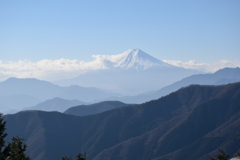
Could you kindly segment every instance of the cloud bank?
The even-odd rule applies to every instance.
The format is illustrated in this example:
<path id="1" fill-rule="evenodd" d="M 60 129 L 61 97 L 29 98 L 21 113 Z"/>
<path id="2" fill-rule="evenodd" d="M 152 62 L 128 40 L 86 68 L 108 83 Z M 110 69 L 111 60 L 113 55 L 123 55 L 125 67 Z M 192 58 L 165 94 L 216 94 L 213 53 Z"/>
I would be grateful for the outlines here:
<path id="1" fill-rule="evenodd" d="M 108 57 L 101 55 L 94 55 L 95 60 L 88 62 L 81 61 L 77 60 L 64 59 L 52 60 L 45 59 L 40 61 L 34 62 L 23 60 L 16 62 L 6 62 L 0 61 L 0 81 L 5 80 L 10 77 L 25 78 L 34 78 L 51 81 L 54 81 L 62 79 L 66 79 L 74 77 L 92 70 L 106 69 L 110 66 L 105 62 L 113 57 Z M 196 61 L 192 60 L 188 62 L 184 62 L 175 60 L 163 60 L 163 62 L 176 66 L 185 68 L 190 69 L 194 69 L 206 72 L 214 72 L 220 69 L 227 67 L 233 68 L 240 67 L 240 61 L 233 61 L 223 60 L 213 63 L 197 63 Z"/>
<path id="2" fill-rule="evenodd" d="M 215 72 L 220 69 L 225 68 L 227 67 L 232 68 L 240 67 L 240 61 L 235 61 L 223 60 L 213 63 L 197 63 L 195 60 L 191 60 L 187 62 L 184 62 L 176 60 L 163 60 L 163 62 L 176 66 L 188 69 L 195 69 L 201 71 L 207 72 L 211 72 L 211 73 Z"/>
<path id="3" fill-rule="evenodd" d="M 10 77 L 25 78 L 35 78 L 45 80 L 53 81 L 66 78 L 71 78 L 84 73 L 91 70 L 104 69 L 106 68 L 104 64 L 101 60 L 97 59 L 93 61 L 89 62 L 87 62 L 76 60 L 63 59 L 55 60 L 49 60 L 45 59 L 40 61 L 34 62 L 23 60 L 16 62 L 8 62 L 4 63 L 3 61 L 0 61 L 0 80 L 4 80 Z"/>

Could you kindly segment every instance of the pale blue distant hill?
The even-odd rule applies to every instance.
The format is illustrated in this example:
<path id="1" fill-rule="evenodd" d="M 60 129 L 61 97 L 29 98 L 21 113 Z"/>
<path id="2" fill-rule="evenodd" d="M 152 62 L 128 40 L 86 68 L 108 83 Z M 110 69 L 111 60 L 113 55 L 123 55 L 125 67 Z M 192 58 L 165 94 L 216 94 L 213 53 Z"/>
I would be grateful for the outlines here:
<path id="1" fill-rule="evenodd" d="M 181 80 L 163 88 L 156 92 L 154 96 L 156 97 L 154 98 L 160 98 L 160 97 L 170 93 L 179 89 L 183 87 L 185 87 L 192 84 L 209 85 L 219 85 L 231 83 L 238 82 L 240 81 L 240 68 L 236 67 L 238 68 L 227 68 L 221 69 L 212 74 L 203 74 L 193 75 L 185 78 Z"/>
<path id="2" fill-rule="evenodd" d="M 34 106 L 41 102 L 57 97 L 62 98 L 68 100 L 72 100 L 76 99 L 82 102 L 88 102 L 95 101 L 99 99 L 104 99 L 118 94 L 106 91 L 102 89 L 86 87 L 81 87 L 76 85 L 74 86 L 68 86 L 64 87 L 53 84 L 49 82 L 36 79 L 29 79 L 31 78 L 24 79 L 14 78 L 10 78 L 5 81 L 0 82 L 0 100 L 3 99 L 0 104 L 2 104 L 0 112 L 9 113 L 15 112 L 24 108 Z"/>
<path id="3" fill-rule="evenodd" d="M 40 100 L 36 98 L 29 95 L 20 94 L 18 95 L 4 95 L 0 96 L 0 113 L 5 113 L 3 114 L 10 113 L 14 113 L 19 111 L 23 108 L 32 106 L 37 104 L 41 102 Z"/>
<path id="4" fill-rule="evenodd" d="M 10 78 L 5 81 L 1 82 L 0 83 L 0 96 L 11 95 L 17 95 L 21 94 L 30 95 L 34 97 L 43 101 L 57 97 L 67 99 L 77 99 L 81 101 L 91 101 L 102 98 L 106 98 L 115 94 L 104 90 L 92 87 L 81 87 L 76 85 L 72 86 L 68 86 L 64 87 L 53 84 L 49 82 L 36 79 L 32 79 L 28 78 L 24 79 L 12 78 Z"/>
<path id="5" fill-rule="evenodd" d="M 157 99 L 181 88 L 184 87 L 188 86 L 192 84 L 209 85 L 219 85 L 231 83 L 238 82 L 240 81 L 240 68 L 236 67 L 238 68 L 227 68 L 221 69 L 214 73 L 202 74 L 193 75 L 185 78 L 170 85 L 164 87 L 159 90 L 155 91 L 143 94 L 140 94 L 136 96 L 113 97 L 112 97 L 107 100 L 117 100 L 121 101 L 125 103 L 141 103 L 155 99 Z"/>
<path id="6" fill-rule="evenodd" d="M 47 100 L 34 106 L 25 108 L 22 110 L 33 110 L 50 111 L 55 111 L 62 112 L 66 110 L 71 107 L 76 106 L 83 104 L 85 104 L 85 103 L 78 100 L 68 100 L 60 98 L 56 97 L 58 98 L 52 98 L 54 99 Z"/>

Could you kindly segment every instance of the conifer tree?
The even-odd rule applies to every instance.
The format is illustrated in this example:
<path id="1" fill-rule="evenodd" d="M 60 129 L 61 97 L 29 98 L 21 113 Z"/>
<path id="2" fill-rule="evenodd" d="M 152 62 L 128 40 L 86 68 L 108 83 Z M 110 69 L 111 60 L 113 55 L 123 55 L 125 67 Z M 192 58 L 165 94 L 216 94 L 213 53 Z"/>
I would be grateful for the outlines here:
<path id="1" fill-rule="evenodd" d="M 6 134 L 5 131 L 6 127 L 5 129 L 6 122 L 3 120 L 2 115 L 0 112 L 0 160 L 5 160 L 9 155 L 9 146 L 6 146 L 5 143 L 5 137 L 7 136 L 7 132 Z"/>
<path id="2" fill-rule="evenodd" d="M 219 149 L 220 154 L 216 155 L 215 157 L 219 160 L 228 160 L 229 156 L 229 155 L 226 154 L 223 150 Z M 211 160 L 215 160 L 217 159 L 211 158 L 208 159 Z"/>
<path id="3" fill-rule="evenodd" d="M 30 158 L 24 153 L 26 150 L 27 146 L 23 143 L 23 139 L 18 137 L 14 137 L 12 138 L 12 142 L 7 145 L 6 144 L 5 139 L 7 135 L 6 131 L 5 133 L 6 127 L 5 129 L 6 122 L 3 120 L 2 115 L 0 112 L 0 160 L 30 160 Z"/>
<path id="4" fill-rule="evenodd" d="M 83 153 L 85 154 L 80 153 L 76 156 L 76 160 L 87 160 L 87 154 L 88 152 Z M 62 159 L 60 160 L 72 160 L 72 158 L 70 157 L 62 157 Z"/>
<path id="5" fill-rule="evenodd" d="M 84 154 L 80 153 L 76 156 L 78 158 L 75 160 L 86 160 L 87 156 L 86 157 L 87 153 L 86 151 Z"/>
<path id="6" fill-rule="evenodd" d="M 30 159 L 25 153 L 27 147 L 26 144 L 23 143 L 23 139 L 19 137 L 14 137 L 13 136 L 12 141 L 13 142 L 9 143 L 10 153 L 10 155 L 13 160 L 30 160 Z"/>

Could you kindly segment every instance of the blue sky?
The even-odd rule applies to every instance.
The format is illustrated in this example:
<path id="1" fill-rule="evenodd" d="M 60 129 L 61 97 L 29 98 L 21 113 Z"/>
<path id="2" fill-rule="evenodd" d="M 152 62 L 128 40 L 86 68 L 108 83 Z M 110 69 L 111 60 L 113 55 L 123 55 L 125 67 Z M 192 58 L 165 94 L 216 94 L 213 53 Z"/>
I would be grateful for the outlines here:
<path id="1" fill-rule="evenodd" d="M 44 59 L 49 59 L 54 60 L 62 58 L 75 59 L 86 61 L 90 61 L 93 54 L 118 54 L 132 48 L 139 48 L 155 57 L 159 59 L 187 61 L 191 60 L 195 60 L 199 62 L 213 62 L 221 60 L 240 60 L 240 0 L 200 0 L 194 1 L 190 0 L 186 1 L 172 0 L 167 1 L 159 0 L 130 0 L 113 1 L 107 0 L 98 1 L 70 0 L 41 0 L 36 1 L 28 0 L 2 0 L 0 3 L 0 60 L 7 61 L 29 60 L 34 62 Z"/>
<path id="2" fill-rule="evenodd" d="M 65 77 L 73 77 L 83 73 L 88 69 L 98 69 L 104 66 L 102 59 L 94 59 L 91 55 L 114 55 L 122 53 L 129 49 L 134 49 L 138 48 L 155 57 L 165 62 L 173 65 L 190 69 L 195 69 L 207 72 L 214 72 L 221 68 L 230 67 L 240 67 L 240 0 L 152 0 L 120 0 L 116 1 L 110 0 L 93 1 L 81 0 L 0 0 L 0 80 L 4 80 L 10 77 L 27 78 L 35 78 L 47 80 L 56 80 Z"/>

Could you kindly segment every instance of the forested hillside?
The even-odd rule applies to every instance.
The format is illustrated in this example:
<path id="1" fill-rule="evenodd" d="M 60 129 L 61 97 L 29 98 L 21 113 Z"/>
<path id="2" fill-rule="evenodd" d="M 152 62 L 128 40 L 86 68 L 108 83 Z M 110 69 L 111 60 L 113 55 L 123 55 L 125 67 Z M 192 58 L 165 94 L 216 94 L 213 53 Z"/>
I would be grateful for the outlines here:
<path id="1" fill-rule="evenodd" d="M 33 159 L 38 160 L 48 160 L 59 159 L 64 156 L 73 156 L 80 152 L 89 151 L 88 155 L 88 159 L 99 160 L 123 160 L 144 160 L 148 159 L 159 160 L 167 160 L 186 159 L 191 160 L 206 159 L 213 154 L 220 148 L 226 150 L 227 153 L 232 154 L 236 153 L 239 149 L 240 135 L 240 83 L 218 86 L 206 86 L 194 85 L 187 87 L 181 89 L 157 100 L 151 101 L 143 104 L 119 108 L 98 114 L 84 117 L 63 114 L 55 112 L 27 111 L 12 115 L 7 115 L 4 117 L 7 122 L 7 131 L 10 137 L 16 135 L 25 138 L 28 148 L 27 154 Z"/>

